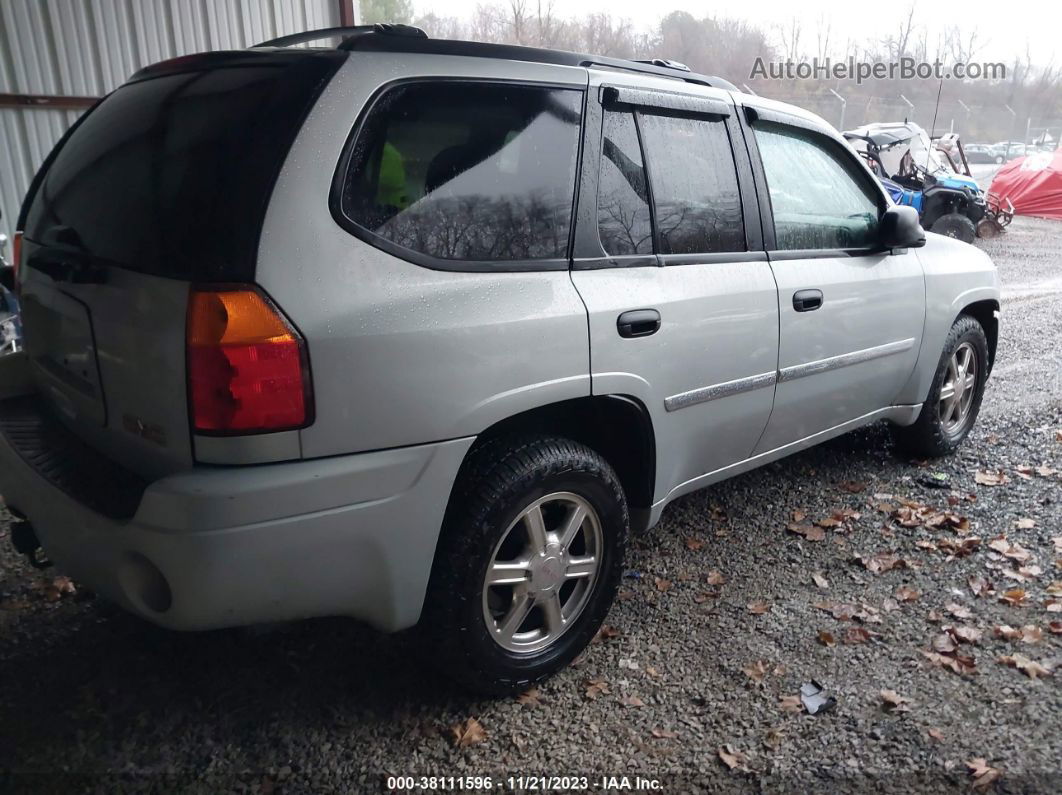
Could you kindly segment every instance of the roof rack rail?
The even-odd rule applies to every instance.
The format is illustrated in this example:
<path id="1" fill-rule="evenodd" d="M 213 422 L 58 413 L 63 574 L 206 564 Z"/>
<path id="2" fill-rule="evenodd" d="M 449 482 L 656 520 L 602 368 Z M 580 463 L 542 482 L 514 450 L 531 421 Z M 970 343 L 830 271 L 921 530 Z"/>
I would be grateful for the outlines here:
<path id="1" fill-rule="evenodd" d="M 665 59 L 635 60 L 580 54 L 564 51 L 523 46 L 447 39 L 431 39 L 422 29 L 407 25 L 378 23 L 373 25 L 337 27 L 288 35 L 255 45 L 255 47 L 284 47 L 334 36 L 343 37 L 337 49 L 348 51 L 363 51 L 432 54 L 504 59 L 572 66 L 597 67 L 636 72 L 681 80 L 690 83 L 736 91 L 736 87 L 722 78 L 693 73 L 685 64 Z"/>
<path id="2" fill-rule="evenodd" d="M 634 60 L 633 63 L 645 64 L 674 69 L 686 72 L 691 72 L 691 70 L 686 64 L 669 59 L 655 58 L 642 60 Z"/>
<path id="3" fill-rule="evenodd" d="M 427 34 L 421 29 L 410 25 L 386 23 L 376 23 L 370 25 L 348 26 L 340 26 L 301 32 L 287 35 L 276 38 L 253 45 L 253 48 L 280 47 L 286 47 L 335 36 L 342 36 L 345 40 L 350 38 L 374 33 L 392 36 L 401 36 L 413 38 L 427 38 Z"/>

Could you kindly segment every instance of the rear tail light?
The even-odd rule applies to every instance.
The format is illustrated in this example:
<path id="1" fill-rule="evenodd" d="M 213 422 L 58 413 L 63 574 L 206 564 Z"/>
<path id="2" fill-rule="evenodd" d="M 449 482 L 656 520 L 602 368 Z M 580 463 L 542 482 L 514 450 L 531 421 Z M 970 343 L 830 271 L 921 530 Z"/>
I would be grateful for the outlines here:
<path id="1" fill-rule="evenodd" d="M 304 427 L 312 421 L 313 411 L 311 385 L 305 341 L 269 298 L 252 286 L 195 287 L 190 294 L 186 339 L 188 388 L 192 422 L 195 432 L 218 435 L 278 431 Z"/>

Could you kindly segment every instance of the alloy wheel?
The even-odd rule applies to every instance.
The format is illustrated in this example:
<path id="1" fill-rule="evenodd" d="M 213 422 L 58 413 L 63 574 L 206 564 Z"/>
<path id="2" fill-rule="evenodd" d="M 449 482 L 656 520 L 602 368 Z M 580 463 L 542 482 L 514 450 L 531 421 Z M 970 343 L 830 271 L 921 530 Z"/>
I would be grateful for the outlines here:
<path id="1" fill-rule="evenodd" d="M 600 519 L 589 502 L 572 492 L 556 492 L 537 499 L 525 508 L 507 529 L 493 551 L 483 586 L 482 608 L 484 621 L 491 636 L 498 645 L 510 652 L 531 653 L 540 651 L 553 643 L 573 625 L 588 603 L 599 573 L 604 546 Z"/>

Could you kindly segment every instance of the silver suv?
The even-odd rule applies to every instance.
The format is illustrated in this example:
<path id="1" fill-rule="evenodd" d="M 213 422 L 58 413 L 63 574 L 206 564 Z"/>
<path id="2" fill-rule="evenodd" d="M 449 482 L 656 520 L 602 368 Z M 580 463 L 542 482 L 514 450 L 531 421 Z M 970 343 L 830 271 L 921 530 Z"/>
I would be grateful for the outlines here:
<path id="1" fill-rule="evenodd" d="M 911 209 L 896 207 L 836 131 L 816 116 L 664 62 L 642 63 L 515 47 L 429 39 L 412 28 L 342 30 L 338 47 L 288 47 L 309 40 L 301 35 L 244 51 L 181 58 L 145 69 L 86 113 L 54 150 L 37 176 L 21 213 L 18 267 L 26 351 L 0 360 L 0 489 L 16 518 L 12 539 L 39 565 L 44 554 L 77 580 L 160 626 L 191 630 L 329 615 L 352 616 L 388 632 L 419 624 L 435 661 L 464 683 L 491 692 L 513 691 L 552 674 L 574 658 L 597 631 L 617 591 L 629 532 L 651 528 L 675 498 L 877 420 L 890 420 L 903 446 L 927 457 L 954 451 L 973 425 L 995 353 L 999 299 L 996 269 L 975 247 L 923 232 Z"/>

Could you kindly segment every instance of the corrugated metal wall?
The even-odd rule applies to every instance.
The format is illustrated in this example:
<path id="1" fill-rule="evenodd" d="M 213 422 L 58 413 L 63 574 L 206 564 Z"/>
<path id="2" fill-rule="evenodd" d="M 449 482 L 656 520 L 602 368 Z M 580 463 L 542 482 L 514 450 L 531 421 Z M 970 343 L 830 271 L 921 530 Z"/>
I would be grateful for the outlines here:
<path id="1" fill-rule="evenodd" d="M 99 96 L 115 88 L 140 67 L 179 55 L 210 50 L 243 48 L 277 36 L 341 24 L 338 0 L 0 0 L 0 93 L 73 96 Z M 82 111 L 39 108 L 0 108 L 0 230 L 11 234 L 23 196 L 36 169 L 64 131 Z"/>

